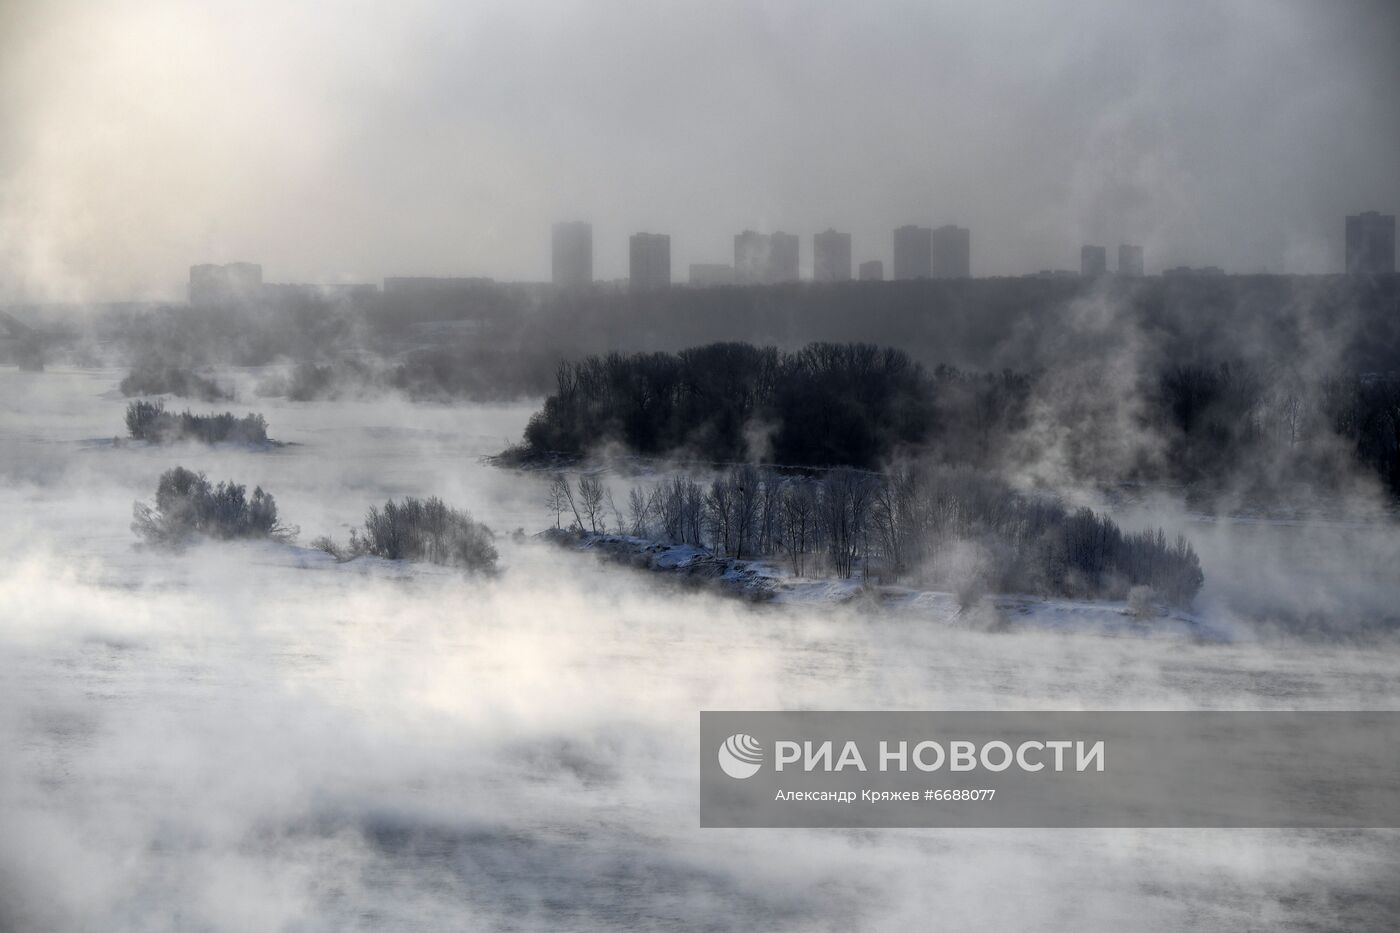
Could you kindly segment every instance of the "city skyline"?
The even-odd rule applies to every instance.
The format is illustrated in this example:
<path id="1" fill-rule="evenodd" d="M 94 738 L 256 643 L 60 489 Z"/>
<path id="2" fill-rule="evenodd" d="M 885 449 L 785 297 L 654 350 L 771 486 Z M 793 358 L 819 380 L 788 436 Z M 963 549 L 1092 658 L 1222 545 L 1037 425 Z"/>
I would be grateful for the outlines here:
<path id="1" fill-rule="evenodd" d="M 806 236 L 812 242 L 808 253 L 801 249 L 802 234 L 745 230 L 733 236 L 733 262 L 688 263 L 689 277 L 678 275 L 671 258 L 671 234 L 640 231 L 628 235 L 628 275 L 610 278 L 596 275 L 593 266 L 593 227 L 590 221 L 572 220 L 552 223 L 548 280 L 557 285 L 638 281 L 646 288 L 685 284 L 773 284 L 798 281 L 827 282 L 856 280 L 858 267 L 886 267 L 885 260 L 855 252 L 852 234 L 829 227 Z M 909 223 L 893 229 L 892 279 L 996 277 L 972 274 L 971 229 L 950 223 L 934 228 Z M 1362 273 L 1393 273 L 1397 267 L 1395 215 L 1371 210 L 1345 216 L 1346 255 L 1342 269 L 1324 270 L 1311 274 Z M 1193 268 L 1186 263 L 1148 271 L 1144 247 L 1120 242 L 1116 248 L 1117 266 L 1110 266 L 1110 246 L 1080 245 L 1080 275 L 1089 276 L 1113 273 L 1130 276 L 1171 273 Z M 237 273 L 240 267 L 255 267 L 261 276 L 261 263 L 235 259 L 222 263 L 197 262 L 190 266 L 192 289 L 198 277 Z M 403 276 L 391 273 L 382 279 L 405 281 L 495 280 L 491 275 Z M 1043 269 L 1004 273 L 1005 277 L 1045 274 Z M 779 254 L 773 254 L 774 243 L 780 243 Z M 1204 269 L 1219 270 L 1219 266 L 1205 265 Z"/>
<path id="2" fill-rule="evenodd" d="M 810 235 L 810 267 L 802 264 L 801 235 L 777 231 L 769 234 L 747 229 L 733 236 L 733 263 L 690 263 L 684 278 L 673 271 L 670 233 L 635 232 L 628 237 L 629 276 L 610 280 L 593 275 L 593 228 L 590 222 L 576 220 L 555 222 L 551 227 L 550 282 L 558 288 L 624 282 L 637 289 L 648 290 L 673 286 L 762 285 L 802 282 L 822 283 L 884 280 L 884 260 L 855 259 L 851 235 L 831 228 Z M 948 224 L 938 228 L 904 225 L 893 230 L 894 280 L 972 278 L 970 229 Z M 1347 268 L 1330 273 L 1394 274 L 1396 266 L 1396 216 L 1370 211 L 1346 216 Z M 263 290 L 261 263 L 239 260 L 221 264 L 202 262 L 189 266 L 188 299 L 192 304 L 213 304 Z M 1111 274 L 1136 278 L 1147 275 L 1223 274 L 1227 271 L 1213 264 L 1196 267 L 1184 264 L 1148 271 L 1143 246 L 1119 243 L 1116 252 L 1117 266 L 1110 266 L 1109 246 L 1081 244 L 1078 275 L 1088 278 Z M 390 276 L 383 277 L 385 288 L 436 289 L 455 283 L 495 282 L 491 276 Z M 327 283 L 320 285 L 269 283 L 266 288 L 364 288 L 366 283 Z M 1046 269 L 1016 273 L 1009 277 L 1028 277 L 1074 273 Z"/>
<path id="3" fill-rule="evenodd" d="M 17 2 L 0 11 L 0 119 L 9 131 L 0 142 L 0 302 L 160 298 L 182 294 L 188 264 L 260 259 L 270 280 L 345 282 L 399 276 L 487 276 L 506 281 L 549 279 L 548 226 L 558 218 L 587 217 L 595 227 L 594 278 L 625 278 L 631 232 L 671 232 L 673 274 L 694 264 L 729 262 L 734 231 L 787 229 L 803 233 L 802 276 L 811 276 L 810 234 L 830 227 L 852 235 L 854 263 L 879 258 L 891 270 L 890 231 L 903 223 L 956 224 L 973 230 L 978 277 L 1072 266 L 1077 243 L 1142 244 L 1152 268 L 1217 265 L 1237 272 L 1329 272 L 1344 269 L 1343 215 L 1400 210 L 1400 117 L 1384 90 L 1400 85 L 1400 11 L 1395 4 L 1207 1 L 1188 17 L 1169 6 L 1074 0 L 1020 10 L 1014 18 L 976 4 L 791 5 L 691 4 L 663 11 L 607 1 L 573 7 L 425 3 L 410 10 L 368 7 L 352 17 L 313 3 L 292 17 L 271 3 L 176 5 L 140 0 L 125 5 Z M 278 22 L 274 42 L 258 23 Z"/>
<path id="4" fill-rule="evenodd" d="M 644 288 L 688 284 L 773 284 L 802 281 L 821 282 L 856 280 L 858 267 L 892 269 L 888 279 L 1010 277 L 1045 274 L 1044 268 L 977 275 L 971 271 L 970 229 L 952 224 L 937 227 L 907 224 L 892 229 L 892 248 L 879 256 L 879 250 L 859 251 L 851 234 L 830 227 L 808 234 L 792 234 L 780 230 L 767 234 L 748 229 L 733 235 L 733 262 L 692 262 L 679 267 L 672 259 L 671 234 L 639 231 L 626 235 L 628 260 L 627 275 L 603 277 L 594 269 L 594 230 L 589 220 L 554 221 L 546 262 L 549 273 L 538 278 L 510 279 L 477 272 L 404 276 L 401 270 L 390 270 L 378 280 L 420 281 L 479 280 L 543 282 L 565 285 L 632 281 L 639 266 L 645 270 Z M 1368 209 L 1346 217 L 1341 238 L 1347 249 L 1340 268 L 1291 273 L 1284 270 L 1227 270 L 1236 274 L 1332 274 L 1362 272 L 1394 273 L 1400 260 L 1396 252 L 1395 215 Z M 1079 245 L 1079 275 L 1090 276 L 1111 273 L 1133 276 L 1170 274 L 1193 268 L 1190 264 L 1147 266 L 1144 246 L 1119 243 L 1116 247 L 1117 267 L 1110 265 L 1110 246 Z M 197 288 L 196 275 L 219 275 L 224 268 L 256 267 L 261 275 L 262 261 L 233 258 L 214 263 L 204 259 L 190 264 L 190 282 L 181 291 Z M 823 237 L 831 238 L 844 274 L 824 275 L 819 268 Z M 909 253 L 902 258 L 906 268 L 901 269 L 900 236 L 918 238 L 905 244 L 917 258 L 911 268 Z M 753 266 L 746 276 L 741 261 L 742 250 L 757 251 L 749 258 Z M 324 281 L 323 286 L 356 285 L 372 279 Z M 775 236 L 783 245 L 780 259 L 769 255 Z M 1219 271 L 1222 267 L 1203 263 L 1200 268 Z M 800 246 L 804 239 L 811 241 L 807 251 Z M 776 260 L 782 271 L 766 266 Z M 570 256 L 560 255 L 561 243 Z M 1365 260 L 1353 259 L 1364 252 Z"/>

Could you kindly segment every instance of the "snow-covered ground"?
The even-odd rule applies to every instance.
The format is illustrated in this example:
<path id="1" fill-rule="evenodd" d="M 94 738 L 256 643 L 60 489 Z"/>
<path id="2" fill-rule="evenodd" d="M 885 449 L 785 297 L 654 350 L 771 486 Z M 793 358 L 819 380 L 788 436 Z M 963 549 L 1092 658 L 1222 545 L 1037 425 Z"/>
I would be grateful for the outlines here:
<path id="1" fill-rule="evenodd" d="M 939 625 L 996 629 L 1036 627 L 1089 635 L 1182 638 L 1228 641 L 1235 637 L 1237 627 L 1213 622 L 1197 613 L 1164 608 L 1151 617 L 1136 616 L 1125 601 L 1091 601 L 990 594 L 971 606 L 963 606 L 955 593 L 867 583 L 859 579 L 795 575 L 773 560 L 722 558 L 703 547 L 650 540 L 624 534 L 561 532 L 551 528 L 540 536 L 545 541 L 568 548 L 595 553 L 610 562 L 631 566 L 697 585 L 710 585 L 715 592 L 757 602 L 773 602 L 797 609 L 817 610 L 843 607 L 901 616 Z"/>
<path id="2" fill-rule="evenodd" d="M 1097 637 L 1077 631 L 1083 619 L 1113 607 L 1030 605 L 1038 624 L 989 627 L 945 623 L 947 597 L 909 593 L 907 606 L 884 612 L 805 598 L 758 605 L 675 587 L 510 533 L 546 524 L 545 480 L 479 463 L 517 437 L 533 406 L 414 406 L 392 398 L 325 404 L 258 400 L 192 409 L 260 410 L 286 449 L 116 447 L 96 442 L 119 433 L 124 402 L 110 393 L 121 373 L 0 369 L 0 827 L 0 929 L 204 930 L 585 929 L 1360 929 L 1394 927 L 1400 834 L 1393 831 L 700 831 L 696 804 L 699 709 L 1309 709 L 1400 708 L 1400 656 L 1392 642 L 1282 636 L 1266 626 L 1224 644 L 1184 638 Z M 1208 580 L 1199 615 L 1250 632 L 1294 586 L 1341 632 L 1397 605 L 1394 575 L 1363 556 L 1392 539 L 1389 530 L 1329 531 L 1314 550 L 1306 525 L 1275 544 L 1221 525 L 1200 543 Z M 318 533 L 344 534 L 370 504 L 392 495 L 437 493 L 497 528 L 504 572 L 491 580 L 373 560 L 338 564 L 303 544 Z M 271 490 L 304 546 L 205 543 L 174 556 L 138 548 L 128 526 L 132 500 L 151 497 L 158 473 L 176 463 Z M 1346 577 L 1348 547 L 1365 572 Z M 1265 554 L 1252 578 L 1249 549 Z"/>

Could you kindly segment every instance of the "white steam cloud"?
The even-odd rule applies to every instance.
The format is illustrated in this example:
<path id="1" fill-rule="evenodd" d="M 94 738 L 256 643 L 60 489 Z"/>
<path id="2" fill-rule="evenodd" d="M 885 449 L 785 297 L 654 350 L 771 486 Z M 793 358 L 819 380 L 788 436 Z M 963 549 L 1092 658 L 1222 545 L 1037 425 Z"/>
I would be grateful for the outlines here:
<path id="1" fill-rule="evenodd" d="M 393 494 L 438 492 L 502 530 L 546 525 L 542 480 L 497 472 L 475 460 L 517 435 L 529 407 L 408 408 L 392 399 L 313 406 L 266 402 L 273 435 L 300 445 L 277 452 L 109 447 L 99 441 L 119 423 L 122 401 L 102 394 L 117 374 L 6 372 L 1 412 L 14 439 L 0 459 L 0 509 L 9 527 L 0 558 L 0 928 L 209 929 L 483 928 L 906 929 L 932 915 L 957 928 L 1178 929 L 1187 926 L 1377 925 L 1397 907 L 1388 882 L 1400 849 L 1395 832 L 1060 831 L 1056 832 L 705 832 L 697 828 L 697 711 L 704 708 L 1387 708 L 1400 701 L 1393 651 L 1280 637 L 1225 645 L 1038 633 L 993 634 L 925 619 L 837 610 L 754 607 L 703 593 L 677 594 L 642 575 L 504 536 L 502 577 L 489 581 L 365 561 L 338 565 L 316 552 L 263 545 L 205 544 L 175 556 L 137 549 L 126 525 L 132 498 L 149 497 L 156 475 L 173 461 L 270 488 L 305 537 L 358 520 L 365 505 Z"/>

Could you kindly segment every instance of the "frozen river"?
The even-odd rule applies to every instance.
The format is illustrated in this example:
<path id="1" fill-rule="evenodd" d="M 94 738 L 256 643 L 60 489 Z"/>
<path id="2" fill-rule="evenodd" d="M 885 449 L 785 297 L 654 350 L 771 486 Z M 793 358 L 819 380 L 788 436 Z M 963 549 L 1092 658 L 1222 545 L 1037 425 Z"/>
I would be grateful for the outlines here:
<path id="1" fill-rule="evenodd" d="M 1395 609 L 1391 529 L 1291 529 L 1279 544 L 1238 526 L 1193 526 L 1208 580 L 1202 611 L 1225 614 L 1244 636 L 1227 645 L 1024 631 L 1000 634 L 827 609 L 765 608 L 655 585 L 649 578 L 510 537 L 550 522 L 541 482 L 479 463 L 519 436 L 533 405 L 428 407 L 390 398 L 309 405 L 261 398 L 218 407 L 265 413 L 272 436 L 294 445 L 269 451 L 113 446 L 125 408 L 112 371 L 0 371 L 0 826 L 0 927 L 116 930 L 575 929 L 1386 929 L 1400 917 L 1400 832 L 1139 830 L 787 831 L 698 829 L 696 757 L 699 709 L 752 708 L 953 709 L 1400 709 L 1400 654 L 1392 645 L 1253 634 L 1251 607 L 1262 617 L 1294 587 L 1339 629 Z M 132 500 L 151 498 L 158 474 L 175 463 L 270 490 L 303 544 L 323 532 L 342 538 L 369 506 L 390 496 L 439 494 L 497 529 L 505 572 L 490 582 L 361 562 L 339 565 L 304 547 L 207 544 L 174 556 L 138 549 L 129 527 Z"/>

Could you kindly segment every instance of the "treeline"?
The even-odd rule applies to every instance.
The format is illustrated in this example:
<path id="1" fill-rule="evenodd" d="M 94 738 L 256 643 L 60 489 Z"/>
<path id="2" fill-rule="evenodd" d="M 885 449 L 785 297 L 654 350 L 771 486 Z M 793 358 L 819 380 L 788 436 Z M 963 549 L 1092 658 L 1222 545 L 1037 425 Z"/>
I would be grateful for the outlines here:
<path id="1" fill-rule="evenodd" d="M 119 383 L 119 390 L 124 396 L 155 395 L 167 394 L 206 401 L 217 401 L 231 399 L 232 393 L 213 381 L 181 366 L 168 363 L 148 355 L 138 362 Z"/>
<path id="2" fill-rule="evenodd" d="M 671 352 L 722 340 L 775 346 L 791 354 L 812 341 L 897 346 L 932 377 L 942 364 L 955 373 L 1013 371 L 1024 407 L 955 406 L 925 441 L 929 452 L 946 460 L 1009 470 L 1049 464 L 1055 480 L 1179 482 L 1287 501 L 1297 485 L 1320 487 L 1354 479 L 1359 465 L 1395 493 L 1400 487 L 1388 396 L 1400 370 L 1400 276 L 1257 276 L 1124 278 L 1030 278 L 780 285 L 630 293 L 605 286 L 575 290 L 485 282 L 421 292 L 388 292 L 348 302 L 313 300 L 198 310 L 174 306 L 115 309 L 92 320 L 91 345 L 113 346 L 132 360 L 160 360 L 193 374 L 203 365 L 303 364 L 290 382 L 267 390 L 309 400 L 351 391 L 394 389 L 418 398 L 492 399 L 557 392 L 556 365 L 587 354 Z M 1301 387 L 1299 409 L 1319 414 L 1308 423 L 1287 412 L 1293 387 Z M 763 425 L 753 423 L 752 444 L 724 443 L 728 449 L 764 449 Z M 1257 407 L 1245 392 L 1245 372 L 1259 382 Z M 1003 418 L 1001 425 L 969 419 L 980 411 Z M 1223 387 L 1207 385 L 1227 367 L 1231 374 Z M 171 383 L 151 381 L 145 391 L 158 392 Z"/>
<path id="3" fill-rule="evenodd" d="M 755 460 L 792 466 L 875 466 L 902 449 L 928 444 L 935 435 L 968 458 L 984 458 L 994 437 L 1022 421 L 1030 382 L 1019 376 L 970 376 L 944 366 L 930 374 L 901 351 L 864 344 L 813 344 L 795 353 L 724 342 L 677 353 L 611 354 L 559 365 L 556 390 L 527 424 L 520 458 L 581 457 L 600 444 L 616 440 L 642 456 L 684 452 L 711 461 Z"/>
<path id="4" fill-rule="evenodd" d="M 251 413 L 240 419 L 230 413 L 196 415 L 187 410 L 179 413 L 166 412 L 163 401 L 139 401 L 130 402 L 126 412 L 125 421 L 130 437 L 137 440 L 159 443 L 171 443 L 183 440 L 195 440 L 210 444 L 221 442 L 252 444 L 270 444 L 266 421 L 262 415 Z"/>
<path id="5" fill-rule="evenodd" d="M 670 354 L 607 354 L 560 365 L 555 389 L 526 427 L 523 446 L 506 458 L 526 462 L 577 459 L 615 442 L 642 456 L 672 456 L 715 462 L 753 462 L 803 468 L 846 466 L 873 468 L 908 450 L 938 462 L 1003 472 L 1036 471 L 1053 462 L 1057 481 L 1118 483 L 1126 481 L 1183 484 L 1210 495 L 1230 489 L 1264 500 L 1287 501 L 1301 489 L 1337 493 L 1358 476 L 1369 476 L 1400 497 L 1400 374 L 1335 377 L 1231 361 L 1212 365 L 1167 364 L 1116 379 L 1089 368 L 1068 381 L 1062 372 L 971 374 L 943 365 L 927 371 L 900 351 L 863 345 L 815 344 L 794 353 L 727 342 Z"/>
<path id="6" fill-rule="evenodd" d="M 625 516 L 599 478 L 584 475 L 574 487 L 562 473 L 552 478 L 548 502 L 557 526 L 567 517 L 572 527 L 594 532 L 615 531 L 646 538 L 707 547 L 718 555 L 738 558 L 781 557 L 799 577 L 819 569 L 847 578 L 857 575 L 886 583 L 903 582 L 956 588 L 965 601 L 983 592 L 1013 592 L 1064 597 L 1123 599 L 1144 587 L 1150 599 L 1181 606 L 1190 604 L 1204 580 L 1197 555 L 1182 536 L 1170 542 L 1161 530 L 1125 533 L 1107 516 L 1018 493 L 1004 482 L 968 468 L 950 468 L 925 463 L 900 467 L 885 475 L 842 468 L 814 476 L 794 476 L 752 466 L 731 467 L 705 486 L 681 474 L 629 492 Z"/>
<path id="7" fill-rule="evenodd" d="M 537 395 L 550 391 L 556 362 L 596 353 L 674 351 L 725 339 L 796 349 L 812 342 L 862 342 L 899 347 L 930 370 L 943 363 L 965 370 L 998 371 L 1007 366 L 1028 372 L 1103 361 L 1123 348 L 1104 338 L 1128 337 L 1144 358 L 1206 367 L 1234 359 L 1265 368 L 1303 359 L 1326 360 L 1334 375 L 1394 371 L 1400 358 L 1400 276 L 1253 276 L 1125 278 L 983 278 L 961 281 L 862 282 L 664 290 L 634 294 L 608 287 L 559 291 L 546 286 L 483 282 L 431 292 L 390 292 L 344 301 L 331 298 L 238 305 L 215 309 L 160 306 L 113 308 L 93 322 L 90 340 L 122 349 L 132 360 L 153 357 L 187 369 L 204 365 L 263 366 L 285 361 L 335 365 L 374 356 L 377 369 L 393 369 L 409 353 L 424 353 L 423 366 L 410 362 L 404 376 L 416 394 L 470 398 Z"/>
<path id="8" fill-rule="evenodd" d="M 381 390 L 378 370 L 363 361 L 351 359 L 330 363 L 299 362 L 287 371 L 274 373 L 264 377 L 254 390 L 259 397 L 281 396 L 293 401 L 313 401 L 360 395 Z"/>
<path id="9" fill-rule="evenodd" d="M 1360 467 L 1394 495 L 1400 497 L 1400 373 L 1309 377 L 1288 369 L 1268 370 L 1236 362 L 1209 366 L 1170 366 L 1163 372 L 1151 396 L 1153 425 L 1167 440 L 1164 461 L 1171 466 L 1170 478 L 1196 484 L 1250 483 L 1262 493 L 1278 493 L 1299 485 L 1328 489 L 1343 483 Z"/>

